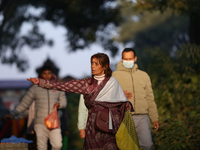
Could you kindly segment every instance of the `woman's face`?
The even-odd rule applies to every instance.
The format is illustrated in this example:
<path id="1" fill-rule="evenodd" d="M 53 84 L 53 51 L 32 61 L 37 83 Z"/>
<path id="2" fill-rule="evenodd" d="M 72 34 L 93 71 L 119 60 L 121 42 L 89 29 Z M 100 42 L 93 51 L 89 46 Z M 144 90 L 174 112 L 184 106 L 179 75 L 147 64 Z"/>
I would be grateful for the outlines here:
<path id="1" fill-rule="evenodd" d="M 98 59 L 96 58 L 92 58 L 91 66 L 92 74 L 93 75 L 100 76 L 104 74 L 105 67 L 102 67 L 100 64 Z"/>

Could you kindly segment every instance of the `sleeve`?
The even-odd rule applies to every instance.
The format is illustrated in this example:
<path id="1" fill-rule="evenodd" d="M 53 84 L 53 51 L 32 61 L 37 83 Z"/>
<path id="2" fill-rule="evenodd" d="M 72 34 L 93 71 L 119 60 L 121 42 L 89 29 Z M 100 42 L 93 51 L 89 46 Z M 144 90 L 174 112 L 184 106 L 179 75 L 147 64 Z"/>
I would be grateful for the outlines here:
<path id="1" fill-rule="evenodd" d="M 152 122 L 157 121 L 158 121 L 158 113 L 156 104 L 154 100 L 154 96 L 152 87 L 149 75 L 148 77 L 148 80 L 146 86 L 146 98 L 148 103 L 149 111 L 149 117 L 151 118 Z"/>
<path id="2" fill-rule="evenodd" d="M 88 87 L 88 83 L 86 79 L 78 80 L 74 80 L 66 82 L 56 82 L 40 79 L 39 80 L 39 86 L 45 88 L 49 89 L 53 89 L 61 91 L 69 92 L 70 93 L 85 94 L 86 94 L 86 87 Z"/>
<path id="3" fill-rule="evenodd" d="M 88 110 L 85 105 L 84 103 L 84 99 L 82 94 L 81 93 L 79 102 L 78 115 L 78 124 L 77 125 L 79 130 L 84 129 L 86 128 L 86 124 L 88 116 Z"/>
<path id="4" fill-rule="evenodd" d="M 27 110 L 13 117 L 13 119 L 17 120 L 28 116 L 28 112 L 30 111 Z"/>
<path id="5" fill-rule="evenodd" d="M 65 95 L 65 92 L 60 92 L 59 96 L 59 100 L 57 101 L 61 104 L 60 105 L 59 109 L 64 108 L 66 107 L 67 103 L 67 99 Z"/>
<path id="6" fill-rule="evenodd" d="M 12 115 L 15 116 L 27 110 L 28 110 L 29 107 L 35 99 L 35 91 L 36 85 L 33 85 L 28 91 L 24 97 L 23 98 L 19 105 L 17 105 L 17 107 L 12 111 L 11 112 Z"/>

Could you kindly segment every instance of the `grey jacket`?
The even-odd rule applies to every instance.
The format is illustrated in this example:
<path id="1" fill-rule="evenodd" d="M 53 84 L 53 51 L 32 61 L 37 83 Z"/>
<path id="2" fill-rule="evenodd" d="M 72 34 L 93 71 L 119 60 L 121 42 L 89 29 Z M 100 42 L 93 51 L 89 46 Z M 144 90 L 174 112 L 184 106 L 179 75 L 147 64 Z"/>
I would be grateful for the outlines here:
<path id="1" fill-rule="evenodd" d="M 12 111 L 11 112 L 13 116 L 15 116 L 27 110 L 34 100 L 35 100 L 35 115 L 34 124 L 44 124 L 44 119 L 53 111 L 53 107 L 56 102 L 60 103 L 60 107 L 58 108 L 62 108 L 66 107 L 67 101 L 65 94 L 65 93 L 60 91 L 47 89 L 42 88 L 37 85 L 33 85 L 28 91 L 24 97 L 23 98 L 20 104 Z"/>

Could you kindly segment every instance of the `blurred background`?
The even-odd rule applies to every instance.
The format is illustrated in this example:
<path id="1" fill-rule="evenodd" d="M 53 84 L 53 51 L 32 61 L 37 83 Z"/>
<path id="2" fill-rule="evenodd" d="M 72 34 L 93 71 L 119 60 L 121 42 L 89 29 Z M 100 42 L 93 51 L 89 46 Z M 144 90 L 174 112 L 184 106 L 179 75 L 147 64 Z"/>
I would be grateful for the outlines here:
<path id="1" fill-rule="evenodd" d="M 175 149 L 179 150 L 186 149 L 199 149 L 200 143 L 200 68 L 200 0 L 94 0 L 0 0 L 0 117 L 12 110 L 20 101 L 23 96 L 31 85 L 25 78 L 38 76 L 37 70 L 45 64 L 53 66 L 59 78 L 59 81 L 68 81 L 72 79 L 79 79 L 90 76 L 90 56 L 98 52 L 106 53 L 110 57 L 112 70 L 115 71 L 116 65 L 121 58 L 121 53 L 125 47 L 131 47 L 135 49 L 138 57 L 137 63 L 140 69 L 146 71 L 151 77 L 155 98 L 159 113 L 159 118 L 160 128 L 158 132 L 152 131 L 154 145 L 154 149 Z M 68 150 L 77 150 L 82 149 L 83 141 L 79 136 L 77 126 L 79 95 L 66 93 L 68 101 L 67 111 L 69 128 L 68 145 Z M 0 121 L 0 139 L 14 135 L 20 137 L 26 137 L 26 118 L 18 120 Z"/>

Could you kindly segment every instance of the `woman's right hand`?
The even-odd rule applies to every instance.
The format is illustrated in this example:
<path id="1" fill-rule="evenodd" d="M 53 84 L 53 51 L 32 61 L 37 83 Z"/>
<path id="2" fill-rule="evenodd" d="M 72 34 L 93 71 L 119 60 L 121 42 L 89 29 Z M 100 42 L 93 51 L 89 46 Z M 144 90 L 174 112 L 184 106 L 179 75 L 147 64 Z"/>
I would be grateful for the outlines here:
<path id="1" fill-rule="evenodd" d="M 79 134 L 82 139 L 85 138 L 85 129 L 81 129 L 79 132 Z"/>
<path id="2" fill-rule="evenodd" d="M 34 84 L 39 84 L 39 79 L 37 78 L 31 78 L 26 80 L 30 81 Z"/>
<path id="3" fill-rule="evenodd" d="M 130 92 L 126 91 L 124 91 L 124 93 L 128 100 L 130 100 L 133 96 L 134 95 Z"/>

